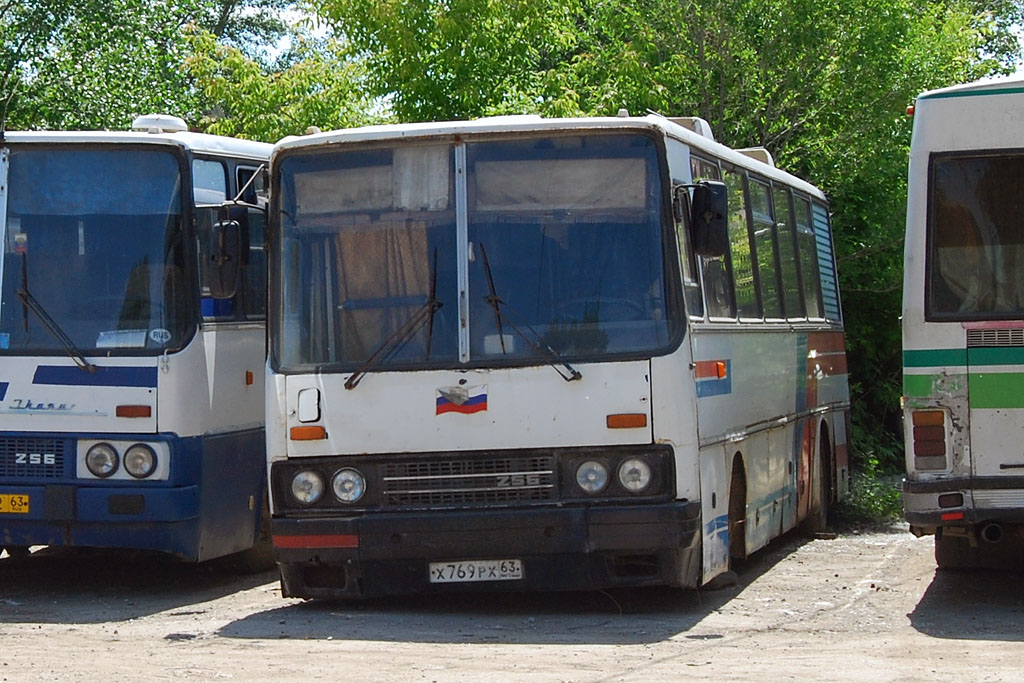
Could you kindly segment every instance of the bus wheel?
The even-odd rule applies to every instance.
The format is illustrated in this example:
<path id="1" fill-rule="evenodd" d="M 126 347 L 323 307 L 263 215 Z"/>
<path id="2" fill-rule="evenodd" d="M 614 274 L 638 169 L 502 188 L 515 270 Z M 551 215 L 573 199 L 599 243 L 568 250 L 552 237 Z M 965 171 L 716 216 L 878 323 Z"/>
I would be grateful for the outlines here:
<path id="1" fill-rule="evenodd" d="M 828 525 L 828 515 L 830 496 L 830 472 L 829 465 L 832 461 L 831 450 L 827 432 L 823 425 L 818 440 L 818 456 L 814 464 L 815 470 L 812 474 L 813 495 L 811 502 L 812 506 L 802 524 L 803 531 L 807 534 L 812 535 L 825 531 Z"/>
<path id="2" fill-rule="evenodd" d="M 267 571 L 275 567 L 275 562 L 270 531 L 270 514 L 268 501 L 264 500 L 259 529 L 255 543 L 251 548 L 222 558 L 222 566 L 226 572 L 237 574 L 253 574 Z"/>
<path id="3" fill-rule="evenodd" d="M 978 566 L 978 547 L 972 547 L 970 540 L 966 535 L 945 534 L 940 527 L 935 534 L 935 561 L 938 569 L 956 569 L 973 568 Z"/>
<path id="4" fill-rule="evenodd" d="M 745 524 L 746 506 L 746 486 L 742 460 L 737 456 L 734 461 L 731 478 L 730 488 L 728 521 L 729 529 L 729 552 L 730 560 L 735 559 L 741 560 L 746 558 Z"/>
<path id="5" fill-rule="evenodd" d="M 3 546 L 0 550 L 5 550 L 9 559 L 22 559 L 28 557 L 31 553 L 29 546 Z"/>

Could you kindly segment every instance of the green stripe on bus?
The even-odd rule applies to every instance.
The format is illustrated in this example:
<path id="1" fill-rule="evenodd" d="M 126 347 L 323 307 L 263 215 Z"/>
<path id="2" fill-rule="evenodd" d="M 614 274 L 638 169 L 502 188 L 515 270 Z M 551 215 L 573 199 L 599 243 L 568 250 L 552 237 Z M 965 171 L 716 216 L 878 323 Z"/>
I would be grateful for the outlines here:
<path id="1" fill-rule="evenodd" d="M 903 395 L 909 397 L 926 397 L 931 396 L 934 382 L 936 376 L 932 375 L 903 375 Z"/>
<path id="2" fill-rule="evenodd" d="M 1020 347 L 988 347 L 984 348 L 973 348 L 968 351 L 968 362 L 970 366 L 987 365 L 1024 365 L 1024 348 Z"/>
<path id="3" fill-rule="evenodd" d="M 903 367 L 931 367 L 962 366 L 967 364 L 967 357 L 966 350 L 962 348 L 956 349 L 942 349 L 908 350 L 903 351 Z"/>
<path id="4" fill-rule="evenodd" d="M 1024 373 L 1003 373 L 993 372 L 971 374 L 969 380 L 970 404 L 972 408 L 981 409 L 1019 409 L 1024 408 Z"/>
<path id="5" fill-rule="evenodd" d="M 943 93 L 937 93 L 918 97 L 919 100 L 955 98 L 996 95 L 1024 93 L 1024 88 L 1015 87 L 1011 88 L 994 88 Z"/>

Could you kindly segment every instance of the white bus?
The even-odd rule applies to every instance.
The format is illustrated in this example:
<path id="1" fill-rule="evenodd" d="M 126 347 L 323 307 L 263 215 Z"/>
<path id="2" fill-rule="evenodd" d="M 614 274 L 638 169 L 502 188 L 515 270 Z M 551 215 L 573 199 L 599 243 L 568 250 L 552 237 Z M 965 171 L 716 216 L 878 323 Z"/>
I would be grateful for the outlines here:
<path id="1" fill-rule="evenodd" d="M 0 140 L 0 410 L 0 544 L 10 556 L 25 555 L 30 546 L 75 546 L 158 550 L 195 562 L 252 549 L 260 533 L 265 486 L 265 441 L 263 424 L 265 348 L 265 213 L 259 207 L 271 145 L 192 133 L 179 118 L 156 115 L 138 118 L 131 132 L 7 132 Z M 267 532 L 264 555 L 271 557 Z"/>
<path id="2" fill-rule="evenodd" d="M 1024 506 L 1024 346 L 1024 191 L 1024 78 L 972 83 L 923 93 L 916 99 L 909 171 L 903 302 L 903 384 L 907 474 L 903 488 L 905 514 L 913 534 L 935 534 L 937 564 L 942 567 L 1021 565 Z"/>
<path id="3" fill-rule="evenodd" d="M 271 163 L 268 449 L 273 541 L 285 596 L 340 598 L 465 589 L 568 589 L 647 585 L 700 586 L 729 569 L 731 557 L 745 556 L 805 519 L 821 521 L 829 503 L 846 491 L 848 398 L 844 345 L 826 201 L 819 189 L 773 167 L 765 150 L 736 151 L 716 143 L 703 120 L 629 116 L 551 121 L 532 116 L 373 127 L 284 139 L 276 145 Z"/>

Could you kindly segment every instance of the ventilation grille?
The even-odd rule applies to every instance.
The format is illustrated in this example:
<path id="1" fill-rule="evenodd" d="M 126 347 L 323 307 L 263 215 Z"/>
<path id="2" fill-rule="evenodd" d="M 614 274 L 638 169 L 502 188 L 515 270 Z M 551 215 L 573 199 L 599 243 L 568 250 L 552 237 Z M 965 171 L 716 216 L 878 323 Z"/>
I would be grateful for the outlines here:
<path id="1" fill-rule="evenodd" d="M 1 438 L 0 443 L 0 477 L 5 478 L 44 479 L 60 479 L 64 472 L 65 440 L 53 438 Z"/>
<path id="2" fill-rule="evenodd" d="M 1011 329 L 972 329 L 967 331 L 967 347 L 1024 347 L 1024 328 L 1013 328 Z"/>
<path id="3" fill-rule="evenodd" d="M 430 506 L 455 506 L 530 503 L 553 501 L 556 497 L 556 459 L 551 454 L 515 457 L 429 458 L 387 463 L 383 468 L 384 507 L 398 508 Z"/>

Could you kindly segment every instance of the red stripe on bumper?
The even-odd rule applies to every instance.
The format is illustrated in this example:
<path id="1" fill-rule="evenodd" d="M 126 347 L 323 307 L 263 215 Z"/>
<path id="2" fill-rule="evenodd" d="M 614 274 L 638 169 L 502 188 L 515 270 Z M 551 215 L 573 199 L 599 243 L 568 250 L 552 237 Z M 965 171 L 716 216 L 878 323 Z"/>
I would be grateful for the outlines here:
<path id="1" fill-rule="evenodd" d="M 273 535 L 273 546 L 279 548 L 359 548 L 359 536 L 348 534 L 327 534 L 325 535 Z"/>

